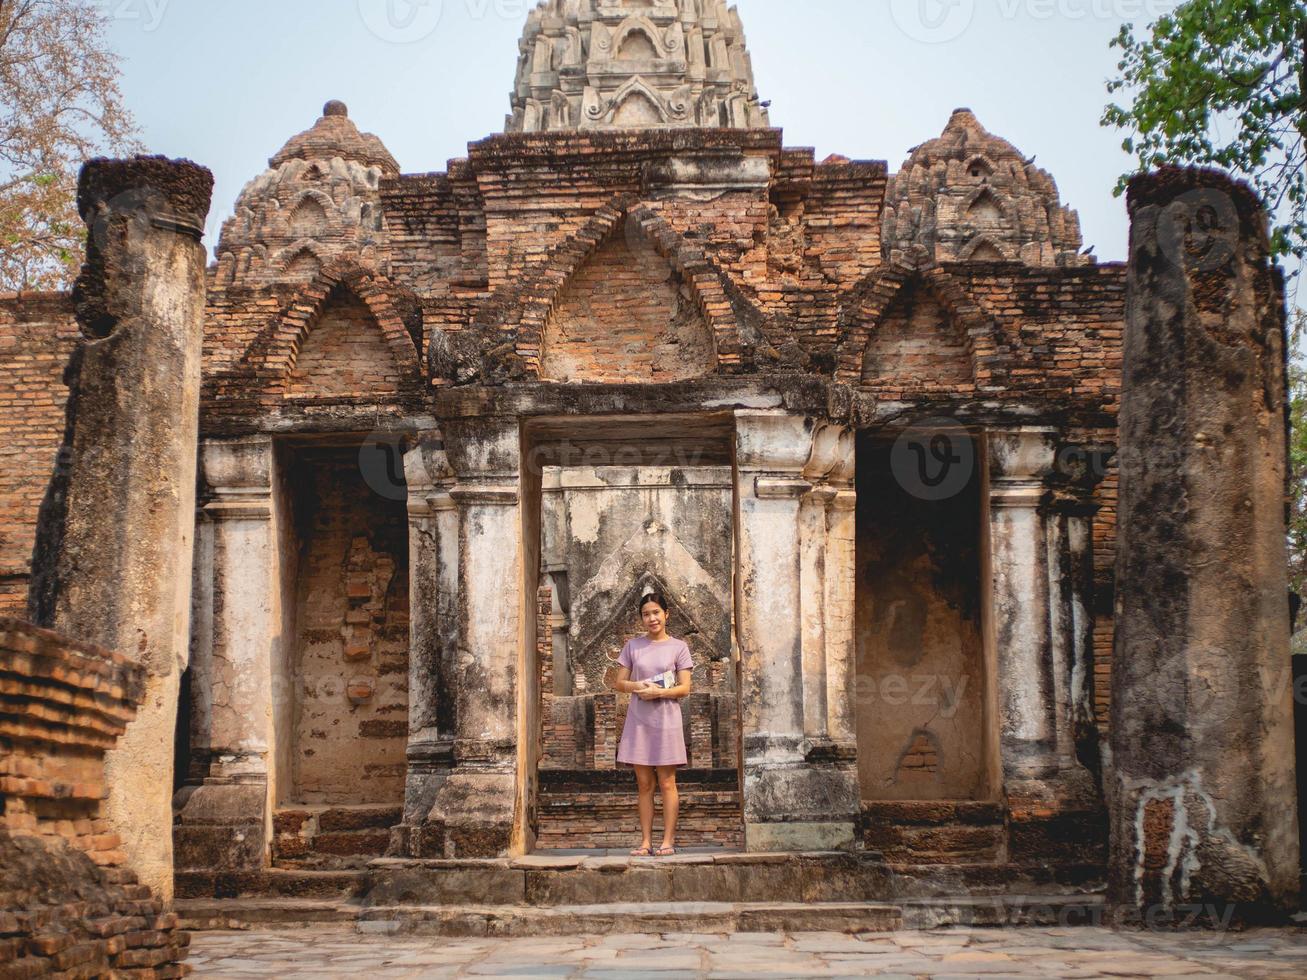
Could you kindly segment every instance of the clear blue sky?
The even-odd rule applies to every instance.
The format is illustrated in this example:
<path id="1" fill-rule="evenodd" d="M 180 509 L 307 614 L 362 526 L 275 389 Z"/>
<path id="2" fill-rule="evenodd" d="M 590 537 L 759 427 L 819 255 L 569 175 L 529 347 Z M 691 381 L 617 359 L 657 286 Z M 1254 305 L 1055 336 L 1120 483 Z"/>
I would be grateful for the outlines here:
<path id="1" fill-rule="evenodd" d="M 144 0 L 97 0 L 111 17 L 110 41 L 124 57 L 124 92 L 152 152 L 189 157 L 211 168 L 217 177 L 212 237 L 243 186 L 291 136 L 311 126 L 327 99 L 343 99 L 360 128 L 380 135 L 406 172 L 441 170 L 471 142 L 502 129 L 523 24 L 534 0 Z M 859 159 L 885 159 L 896 171 L 910 148 L 940 133 L 954 107 L 970 106 L 988 129 L 1012 141 L 1056 177 L 1064 201 L 1079 210 L 1086 240 L 1103 260 L 1124 258 L 1128 230 L 1123 201 L 1111 195 L 1116 178 L 1129 164 L 1117 133 L 1098 126 L 1116 59 L 1108 44 L 1125 19 L 1145 23 L 1175 6 L 1174 0 L 738 0 L 762 98 L 772 100 L 771 122 L 785 130 L 786 143 Z"/>

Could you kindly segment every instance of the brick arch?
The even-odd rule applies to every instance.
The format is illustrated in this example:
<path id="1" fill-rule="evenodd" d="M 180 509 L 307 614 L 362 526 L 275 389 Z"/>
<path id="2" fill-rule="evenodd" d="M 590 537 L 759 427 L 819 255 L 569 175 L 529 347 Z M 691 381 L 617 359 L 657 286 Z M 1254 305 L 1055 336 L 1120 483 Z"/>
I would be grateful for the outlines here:
<path id="1" fill-rule="evenodd" d="M 874 272 L 855 287 L 841 305 L 839 320 L 840 343 L 837 356 L 836 379 L 853 384 L 861 384 L 865 361 L 878 329 L 906 290 L 919 289 L 928 293 L 948 314 L 961 334 L 969 361 L 971 378 L 977 381 L 982 373 L 978 368 L 981 356 L 995 352 L 997 345 L 997 327 L 953 275 L 936 265 L 919 271 L 895 265 Z"/>
<path id="2" fill-rule="evenodd" d="M 417 347 L 389 295 L 390 284 L 385 278 L 353 263 L 337 262 L 325 268 L 306 286 L 298 291 L 279 316 L 258 336 L 245 356 L 245 360 L 271 379 L 273 389 L 284 392 L 304 342 L 338 291 L 349 293 L 368 309 L 406 379 L 417 385 L 421 376 Z"/>
<path id="3" fill-rule="evenodd" d="M 306 188 L 294 194 L 286 205 L 280 209 L 287 231 L 293 230 L 292 220 L 295 214 L 310 200 L 322 210 L 326 224 L 322 231 L 323 235 L 334 235 L 340 233 L 344 227 L 339 207 L 333 199 L 319 188 Z"/>
<path id="4" fill-rule="evenodd" d="M 1017 257 L 1012 255 L 1011 247 L 989 235 L 981 233 L 971 239 L 960 251 L 958 255 L 958 261 L 985 261 L 985 259 L 975 260 L 976 253 L 987 247 L 991 248 L 1001 256 L 1001 261 L 1020 261 Z"/>
<path id="5" fill-rule="evenodd" d="M 619 195 L 600 208 L 585 226 L 553 250 L 539 271 L 525 283 L 505 285 L 477 316 L 473 325 L 487 340 L 486 347 L 496 346 L 493 331 L 509 332 L 498 343 L 511 346 L 519 375 L 538 380 L 546 325 L 563 292 L 582 267 L 624 227 L 645 239 L 689 286 L 714 342 L 717 371 L 736 374 L 745 368 L 747 347 L 741 328 L 752 329 L 760 343 L 767 344 L 762 316 L 746 302 L 718 267 L 697 247 L 686 241 L 656 211 L 640 204 L 634 195 Z"/>

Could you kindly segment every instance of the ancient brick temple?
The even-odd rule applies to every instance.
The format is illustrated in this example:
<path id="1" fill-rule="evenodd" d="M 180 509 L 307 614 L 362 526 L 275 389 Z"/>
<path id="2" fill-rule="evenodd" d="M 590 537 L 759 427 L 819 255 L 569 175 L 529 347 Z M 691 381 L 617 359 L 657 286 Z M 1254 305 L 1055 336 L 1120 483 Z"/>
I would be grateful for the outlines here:
<path id="1" fill-rule="evenodd" d="M 787 147 L 759 99 L 739 17 L 720 0 L 546 0 L 528 19 L 506 132 L 478 141 L 442 172 L 405 173 L 377 137 L 361 132 L 337 101 L 242 191 L 207 275 L 189 657 L 178 720 L 174 844 L 183 894 L 238 895 L 279 869 L 361 869 L 371 860 L 489 859 L 633 844 L 634 780 L 614 759 L 628 700 L 606 686 L 618 650 L 640 628 L 635 601 L 652 588 L 671 597 L 670 631 L 688 640 L 697 667 L 684 713 L 691 768 L 683 775 L 682 842 L 747 853 L 875 855 L 879 868 L 952 867 L 991 884 L 1009 874 L 1092 887 L 1107 874 L 1110 776 L 1105 767 L 1114 637 L 1118 430 L 1129 267 L 1093 261 L 1051 176 L 961 108 L 898 168 Z M 37 505 L 63 430 L 62 366 L 79 335 L 66 296 L 0 299 L 0 401 L 9 452 L 0 458 L 0 612 L 23 613 Z M 1276 850 L 1275 902 L 1297 850 Z M 1121 861 L 1169 861 L 1140 841 Z M 1269 272 L 1247 287 L 1273 306 Z"/>

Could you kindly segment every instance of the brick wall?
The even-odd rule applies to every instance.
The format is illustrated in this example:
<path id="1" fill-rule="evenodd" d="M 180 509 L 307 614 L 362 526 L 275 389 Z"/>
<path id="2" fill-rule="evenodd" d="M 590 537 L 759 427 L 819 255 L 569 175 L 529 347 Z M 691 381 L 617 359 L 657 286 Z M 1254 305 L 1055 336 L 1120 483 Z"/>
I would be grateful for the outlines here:
<path id="1" fill-rule="evenodd" d="M 367 485 L 360 474 L 358 449 L 320 450 L 300 452 L 293 463 L 296 524 L 300 540 L 295 677 L 294 803 L 304 804 L 385 804 L 403 800 L 408 724 L 408 531 L 405 504 L 382 497 Z"/>
<path id="2" fill-rule="evenodd" d="M 365 393 L 373 397 L 398 394 L 402 387 L 402 374 L 371 311 L 357 298 L 346 292 L 336 292 L 330 299 L 303 342 L 288 381 L 287 397 L 359 396 Z"/>
<path id="3" fill-rule="evenodd" d="M 624 225 L 580 268 L 557 301 L 545 330 L 541 375 L 549 380 L 664 383 L 709 374 L 715 362 L 713 340 L 694 293 L 644 236 Z"/>
<path id="4" fill-rule="evenodd" d="M 177 916 L 164 913 L 162 903 L 125 867 L 119 839 L 100 811 L 105 794 L 103 757 L 125 731 L 145 693 L 145 670 L 122 656 L 65 639 L 11 619 L 0 619 L 0 977 L 99 976 L 182 977 L 189 936 L 179 931 Z"/>
<path id="5" fill-rule="evenodd" d="M 62 294 L 0 295 L 0 615 L 25 616 L 28 580 L 37 516 L 62 442 L 67 391 L 61 378 L 79 334 L 70 299 Z"/>

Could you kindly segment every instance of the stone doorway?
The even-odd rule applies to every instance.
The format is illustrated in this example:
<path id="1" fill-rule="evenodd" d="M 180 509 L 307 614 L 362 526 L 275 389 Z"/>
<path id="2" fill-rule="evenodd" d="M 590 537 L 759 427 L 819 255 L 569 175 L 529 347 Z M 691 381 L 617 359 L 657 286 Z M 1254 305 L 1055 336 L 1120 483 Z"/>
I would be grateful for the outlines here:
<path id="1" fill-rule="evenodd" d="M 391 492 L 364 479 L 358 445 L 290 447 L 285 457 L 297 557 L 293 588 L 294 638 L 290 648 L 293 705 L 284 739 L 290 779 L 280 782 L 274 825 L 273 856 L 279 865 L 331 866 L 384 855 L 392 827 L 402 821 L 408 736 L 409 572 L 408 525 L 402 474 Z"/>
<path id="2" fill-rule="evenodd" d="M 671 633 L 686 640 L 695 658 L 695 693 L 682 704 L 690 765 L 677 779 L 681 795 L 680 847 L 742 848 L 738 659 L 733 648 L 734 571 L 734 484 L 730 420 L 594 421 L 573 435 L 545 422 L 531 434 L 530 470 L 539 487 L 538 563 L 535 683 L 539 715 L 535 805 L 529 817 L 537 851 L 628 849 L 638 832 L 634 774 L 615 759 L 630 697 L 610 690 L 616 659 L 627 639 L 643 634 L 636 605 L 643 594 L 656 590 L 669 596 Z"/>

